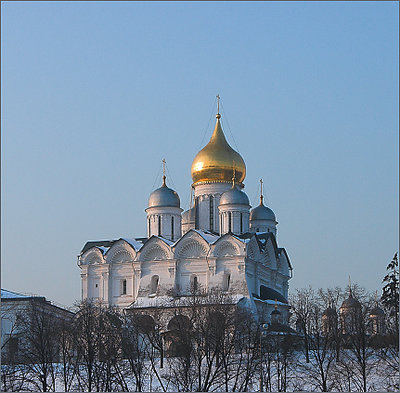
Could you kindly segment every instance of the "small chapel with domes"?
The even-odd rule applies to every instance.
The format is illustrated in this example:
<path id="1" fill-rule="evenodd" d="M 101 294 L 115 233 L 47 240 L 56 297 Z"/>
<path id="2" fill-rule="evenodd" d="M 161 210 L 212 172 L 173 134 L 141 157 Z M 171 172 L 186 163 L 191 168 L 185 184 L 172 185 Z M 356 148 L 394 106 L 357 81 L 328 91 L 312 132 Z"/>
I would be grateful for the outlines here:
<path id="1" fill-rule="evenodd" d="M 214 131 L 209 142 L 195 157 L 191 167 L 193 202 L 189 210 L 183 212 L 178 193 L 168 187 L 164 170 L 161 187 L 151 192 L 146 210 L 146 237 L 132 237 L 86 242 L 78 257 L 78 265 L 81 270 L 82 300 L 88 299 L 127 309 L 157 307 L 161 301 L 173 296 L 188 296 L 193 285 L 207 292 L 216 289 L 229 294 L 235 303 L 245 305 L 254 311 L 263 323 L 279 318 L 282 324 L 288 324 L 288 282 L 292 275 L 292 267 L 285 249 L 277 245 L 277 223 L 275 213 L 263 203 L 262 185 L 259 205 L 252 209 L 247 194 L 243 191 L 246 174 L 246 166 L 242 156 L 228 144 L 221 126 L 221 116 L 218 109 Z"/>

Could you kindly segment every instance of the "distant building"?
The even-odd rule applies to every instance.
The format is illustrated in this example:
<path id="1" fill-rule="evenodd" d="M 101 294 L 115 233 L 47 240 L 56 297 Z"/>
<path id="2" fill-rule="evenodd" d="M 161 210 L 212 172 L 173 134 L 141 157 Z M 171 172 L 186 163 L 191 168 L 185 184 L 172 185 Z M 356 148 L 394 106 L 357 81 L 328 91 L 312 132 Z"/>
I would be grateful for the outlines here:
<path id="1" fill-rule="evenodd" d="M 74 313 L 53 304 L 44 297 L 32 295 L 25 295 L 7 290 L 1 289 L 1 357 L 3 363 L 20 360 L 23 353 L 24 337 L 21 329 L 20 318 L 26 316 L 32 309 L 49 313 L 55 322 L 60 319 L 69 319 L 73 317 Z"/>
<path id="2" fill-rule="evenodd" d="M 201 288 L 207 291 L 218 289 L 232 296 L 234 302 L 248 305 L 263 322 L 271 323 L 271 314 L 277 304 L 280 322 L 288 324 L 288 282 L 292 275 L 292 267 L 285 249 L 277 245 L 277 223 L 275 213 L 263 203 L 262 186 L 259 205 L 252 210 L 247 195 L 243 190 L 246 168 L 243 158 L 226 141 L 221 124 L 221 116 L 218 112 L 215 128 L 209 143 L 196 155 L 191 166 L 193 202 L 189 210 L 182 213 L 179 195 L 166 184 L 165 169 L 161 187 L 151 193 L 146 211 L 147 236 L 139 238 L 121 238 L 113 240 L 90 241 L 85 244 L 78 258 L 78 265 L 81 270 L 82 290 L 82 299 L 100 301 L 105 304 L 128 309 L 149 309 L 174 295 L 187 296 L 191 288 Z"/>

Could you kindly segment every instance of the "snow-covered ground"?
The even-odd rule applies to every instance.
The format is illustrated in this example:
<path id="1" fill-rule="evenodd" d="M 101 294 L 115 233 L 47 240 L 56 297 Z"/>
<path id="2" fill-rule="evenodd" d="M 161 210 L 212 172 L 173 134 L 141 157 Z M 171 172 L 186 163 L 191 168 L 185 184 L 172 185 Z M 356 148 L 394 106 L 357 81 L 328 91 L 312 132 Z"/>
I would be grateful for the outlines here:
<path id="1" fill-rule="evenodd" d="M 268 368 L 267 359 L 263 362 L 262 391 L 322 391 L 320 377 L 317 365 L 311 360 L 307 365 L 303 352 L 296 352 L 287 363 L 285 368 L 282 359 L 278 361 L 272 357 Z M 164 359 L 164 367 L 160 369 L 160 360 L 158 357 L 152 366 L 150 361 L 144 362 L 142 391 L 175 391 L 182 390 L 182 385 L 176 384 L 170 377 L 178 366 L 175 359 L 171 358 Z M 369 360 L 367 367 L 367 391 L 398 391 L 399 374 L 389 367 L 387 363 L 376 357 Z M 327 386 L 329 391 L 362 391 L 362 379 L 355 363 L 346 367 L 339 362 L 333 361 L 327 377 Z M 26 373 L 23 368 L 15 370 L 15 374 L 4 379 L 6 374 L 12 372 L 12 367 L 2 365 L 2 391 L 11 390 L 37 391 L 41 385 L 38 377 L 31 372 Z M 113 374 L 115 381 L 123 379 L 124 388 L 120 383 L 115 382 L 111 384 L 107 390 L 100 387 L 100 391 L 119 391 L 125 390 L 137 391 L 134 375 L 129 370 L 128 362 L 124 362 L 119 368 L 118 372 Z M 251 380 L 247 387 L 247 391 L 260 391 L 260 363 L 254 363 Z M 85 373 L 82 368 L 80 378 L 76 376 L 72 377 L 69 391 L 87 391 Z M 50 390 L 64 391 L 63 370 L 61 365 L 55 363 L 55 385 Z M 210 391 L 225 391 L 225 386 L 222 379 L 212 385 Z M 246 372 L 243 368 L 236 371 L 236 375 Z M 192 377 L 195 382 L 197 378 L 192 373 Z M 15 383 L 18 379 L 24 383 Z M 12 388 L 11 379 L 15 380 Z M 48 381 L 51 387 L 51 377 Z M 392 360 L 398 362 L 398 358 Z M 91 390 L 97 390 L 94 386 Z"/>

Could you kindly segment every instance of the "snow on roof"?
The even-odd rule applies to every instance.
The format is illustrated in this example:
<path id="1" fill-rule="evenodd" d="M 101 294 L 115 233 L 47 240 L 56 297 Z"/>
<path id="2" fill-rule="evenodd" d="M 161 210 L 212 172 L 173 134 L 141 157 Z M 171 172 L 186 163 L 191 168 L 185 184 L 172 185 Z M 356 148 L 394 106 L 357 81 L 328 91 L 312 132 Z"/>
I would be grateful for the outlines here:
<path id="1" fill-rule="evenodd" d="M 104 256 L 105 254 L 109 249 L 110 247 L 97 246 L 95 247 L 101 250 L 99 251 L 101 251 Z"/>
<path id="2" fill-rule="evenodd" d="M 2 289 L 1 290 L 1 298 L 7 299 L 24 298 L 30 298 L 33 296 L 29 296 L 14 292 Z"/>
<path id="3" fill-rule="evenodd" d="M 270 300 L 268 299 L 264 300 L 257 298 L 254 297 L 254 301 L 257 301 L 272 305 L 275 305 L 275 301 L 274 300 Z M 277 306 L 278 305 L 285 306 L 287 307 L 288 305 L 287 303 L 279 302 L 281 301 L 276 301 Z"/>
<path id="4" fill-rule="evenodd" d="M 135 239 L 129 238 L 120 238 L 130 244 L 135 250 L 135 251 L 139 251 L 143 245 L 143 243 Z"/>
<path id="5" fill-rule="evenodd" d="M 203 237 L 203 239 L 207 241 L 210 245 L 211 244 L 217 241 L 220 237 L 220 236 L 212 234 L 208 232 L 203 231 L 195 229 L 192 231 L 194 231 L 199 234 L 199 235 Z"/>
<path id="6" fill-rule="evenodd" d="M 183 296 L 179 298 L 175 298 L 170 296 L 153 296 L 155 297 L 139 296 L 133 304 L 133 308 L 137 308 L 158 307 L 172 307 L 187 306 L 188 304 L 187 297 Z M 233 304 L 237 303 L 242 299 L 246 297 L 239 294 L 238 295 L 234 295 L 230 297 Z"/>
<path id="7" fill-rule="evenodd" d="M 171 245 L 175 244 L 175 242 L 165 238 L 161 236 L 154 236 L 156 237 L 163 241 L 170 246 L 173 246 Z"/>
<path id="8" fill-rule="evenodd" d="M 251 239 L 243 239 L 234 234 L 232 234 L 233 237 L 240 241 L 244 243 L 249 243 L 247 242 Z"/>

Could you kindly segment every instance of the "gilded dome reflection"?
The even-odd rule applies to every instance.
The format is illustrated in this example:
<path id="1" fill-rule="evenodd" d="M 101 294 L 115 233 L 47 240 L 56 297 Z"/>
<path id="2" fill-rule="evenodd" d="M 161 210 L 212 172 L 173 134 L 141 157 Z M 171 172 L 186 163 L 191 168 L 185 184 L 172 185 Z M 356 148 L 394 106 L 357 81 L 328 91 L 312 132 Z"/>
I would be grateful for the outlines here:
<path id="1" fill-rule="evenodd" d="M 191 174 L 194 185 L 195 184 L 206 182 L 232 182 L 233 171 L 235 168 L 235 173 L 236 182 L 240 184 L 243 182 L 246 174 L 246 167 L 243 159 L 240 154 L 233 149 L 231 147 L 226 140 L 220 122 L 221 115 L 217 114 L 217 122 L 212 136 L 209 142 L 196 156 L 193 161 L 191 169 Z"/>

